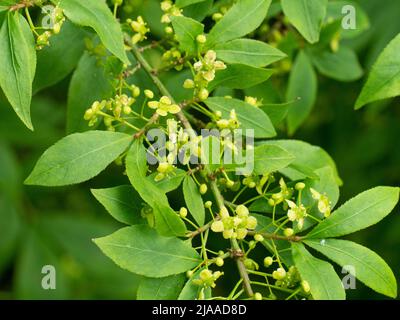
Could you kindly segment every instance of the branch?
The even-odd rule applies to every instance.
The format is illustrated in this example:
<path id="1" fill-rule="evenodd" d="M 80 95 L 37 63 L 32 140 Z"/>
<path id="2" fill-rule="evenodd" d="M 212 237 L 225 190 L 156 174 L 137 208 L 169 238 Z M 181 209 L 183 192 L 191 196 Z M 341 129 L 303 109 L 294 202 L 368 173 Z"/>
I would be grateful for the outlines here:
<path id="1" fill-rule="evenodd" d="M 33 5 L 32 1 L 27 1 L 25 0 L 20 3 L 15 4 L 9 7 L 9 11 L 17 11 L 24 8 L 32 7 Z"/>
<path id="2" fill-rule="evenodd" d="M 155 74 L 153 69 L 146 60 L 143 56 L 139 49 L 136 45 L 132 44 L 129 38 L 125 39 L 131 47 L 134 55 L 139 63 L 140 63 L 153 82 L 157 87 L 162 95 L 169 97 L 174 104 L 176 104 L 175 100 L 167 89 L 164 85 Z M 238 244 L 237 239 L 231 239 L 232 250 L 236 253 L 234 256 L 236 261 L 239 272 L 243 280 L 244 288 L 248 296 L 251 297 L 254 295 L 253 290 L 252 290 L 248 273 L 242 259 L 243 253 Z M 224 199 L 219 189 L 215 180 L 210 180 L 210 188 L 216 200 L 219 209 L 222 209 L 224 206 Z M 177 114 L 178 118 L 181 122 L 184 127 L 188 132 L 191 139 L 195 139 L 197 136 L 196 132 L 193 129 L 189 121 L 183 113 L 182 111 Z M 211 176 L 212 172 L 206 165 L 204 169 L 207 175 L 207 176 Z"/>

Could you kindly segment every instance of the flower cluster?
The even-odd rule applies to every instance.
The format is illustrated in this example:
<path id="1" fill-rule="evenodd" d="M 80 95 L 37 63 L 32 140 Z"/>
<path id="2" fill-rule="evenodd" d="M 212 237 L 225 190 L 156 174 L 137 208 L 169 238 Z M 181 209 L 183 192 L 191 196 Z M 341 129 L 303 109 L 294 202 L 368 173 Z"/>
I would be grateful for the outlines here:
<path id="1" fill-rule="evenodd" d="M 164 13 L 161 18 L 161 22 L 167 24 L 171 22 L 170 16 L 182 16 L 182 10 L 177 7 L 171 0 L 165 0 L 161 2 L 161 9 Z"/>
<path id="2" fill-rule="evenodd" d="M 245 177 L 242 181 L 243 185 L 247 186 L 248 188 L 252 189 L 256 188 L 256 189 L 259 194 L 263 194 L 263 189 L 266 183 L 269 182 L 271 183 L 275 181 L 274 175 L 267 173 L 261 176 L 257 175 L 258 176 L 253 175 L 249 175 Z"/>
<path id="3" fill-rule="evenodd" d="M 181 109 L 177 104 L 173 104 L 170 98 L 166 96 L 162 96 L 159 101 L 152 101 L 148 102 L 148 106 L 153 109 L 156 109 L 157 114 L 161 116 L 166 116 L 169 114 L 175 114 L 180 113 Z"/>
<path id="4" fill-rule="evenodd" d="M 224 238 L 227 239 L 235 238 L 236 239 L 243 239 L 247 236 L 248 230 L 254 230 L 257 225 L 257 219 L 254 217 L 249 215 L 249 211 L 247 207 L 243 205 L 238 205 L 235 210 L 236 216 L 230 216 L 228 210 L 224 206 L 220 212 L 220 220 L 215 220 L 211 226 L 211 230 L 215 232 L 222 232 Z"/>
<path id="5" fill-rule="evenodd" d="M 133 44 L 135 44 L 144 40 L 147 39 L 146 34 L 151 30 L 147 27 L 147 23 L 145 22 L 141 16 L 138 16 L 136 21 L 134 21 L 130 19 L 127 20 L 127 22 L 135 33 L 132 38 L 131 40 Z"/>
<path id="6" fill-rule="evenodd" d="M 218 119 L 218 116 L 220 116 L 220 114 L 216 114 L 216 124 L 218 128 L 218 129 L 222 130 L 224 129 L 228 129 L 232 130 L 237 129 L 240 127 L 240 123 L 238 119 L 236 111 L 233 108 L 230 112 L 230 114 L 229 119 Z"/>
<path id="7" fill-rule="evenodd" d="M 61 29 L 62 26 L 65 21 L 65 17 L 62 9 L 58 7 L 56 7 L 52 13 L 52 26 L 51 30 L 47 30 L 38 36 L 36 40 L 36 49 L 39 50 L 43 49 L 44 47 L 49 45 L 49 42 L 50 38 L 53 34 L 56 35 L 60 33 Z"/>
<path id="8" fill-rule="evenodd" d="M 291 266 L 288 270 L 287 272 L 281 267 L 274 271 L 273 270 L 272 277 L 277 280 L 276 281 L 275 285 L 279 286 L 283 288 L 291 288 L 295 287 L 299 283 L 301 279 L 297 269 L 295 266 Z"/>
<path id="9" fill-rule="evenodd" d="M 172 66 L 176 69 L 175 70 L 179 71 L 183 69 L 183 61 L 181 52 L 177 49 L 173 47 L 169 50 L 165 51 L 163 55 L 162 54 L 162 59 L 168 66 Z"/>
<path id="10" fill-rule="evenodd" d="M 98 121 L 99 117 L 103 117 L 106 128 L 110 131 L 115 131 L 113 124 L 114 121 L 121 121 L 122 116 L 125 115 L 126 116 L 131 114 L 132 110 L 131 106 L 136 102 L 136 98 L 140 95 L 140 90 L 136 85 L 129 86 L 133 96 L 134 97 L 130 97 L 126 94 L 117 95 L 109 100 L 95 101 L 90 108 L 85 111 L 84 118 L 85 120 L 89 121 L 89 126 L 94 126 Z"/>
<path id="11" fill-rule="evenodd" d="M 215 78 L 216 71 L 222 70 L 226 69 L 226 65 L 221 61 L 217 61 L 216 52 L 212 50 L 208 50 L 202 58 L 193 65 L 195 73 L 194 81 L 190 79 L 186 80 L 183 86 L 188 89 L 195 88 L 195 95 L 198 99 L 203 100 L 207 99 L 209 94 L 207 89 L 209 82 L 213 81 Z"/>
<path id="12" fill-rule="evenodd" d="M 194 284 L 205 287 L 209 287 L 213 288 L 216 286 L 215 281 L 216 281 L 225 273 L 218 271 L 213 272 L 207 269 L 203 269 L 200 273 L 198 279 L 194 279 L 193 282 Z"/>
<path id="13" fill-rule="evenodd" d="M 274 206 L 280 203 L 284 202 L 284 200 L 287 200 L 291 198 L 293 194 L 293 188 L 288 188 L 283 178 L 281 178 L 279 182 L 280 188 L 281 189 L 280 192 L 276 193 L 274 193 L 270 199 L 268 201 L 271 206 Z"/>

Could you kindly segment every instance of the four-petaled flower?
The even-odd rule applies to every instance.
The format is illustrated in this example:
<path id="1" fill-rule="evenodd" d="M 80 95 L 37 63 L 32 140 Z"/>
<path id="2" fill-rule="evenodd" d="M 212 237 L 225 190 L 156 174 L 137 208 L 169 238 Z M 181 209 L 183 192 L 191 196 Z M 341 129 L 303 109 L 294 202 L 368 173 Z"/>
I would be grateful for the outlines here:
<path id="1" fill-rule="evenodd" d="M 289 208 L 287 215 L 290 221 L 297 221 L 298 223 L 298 229 L 300 230 L 302 229 L 304 224 L 304 220 L 307 216 L 307 212 L 306 209 L 303 204 L 297 205 L 293 201 L 289 200 L 286 200 L 287 204 L 288 204 Z"/>
<path id="2" fill-rule="evenodd" d="M 175 114 L 180 113 L 181 109 L 177 104 L 173 104 L 170 98 L 166 96 L 162 96 L 160 100 L 158 101 L 150 101 L 148 104 L 149 108 L 156 109 L 157 114 L 161 116 L 166 116 L 169 114 L 167 113 Z"/>

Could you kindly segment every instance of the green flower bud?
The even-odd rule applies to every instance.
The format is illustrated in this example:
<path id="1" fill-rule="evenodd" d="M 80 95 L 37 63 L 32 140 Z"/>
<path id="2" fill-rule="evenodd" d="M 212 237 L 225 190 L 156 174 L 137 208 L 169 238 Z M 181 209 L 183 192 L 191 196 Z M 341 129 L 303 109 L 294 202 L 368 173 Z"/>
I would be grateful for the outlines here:
<path id="1" fill-rule="evenodd" d="M 226 185 L 228 188 L 232 188 L 234 185 L 235 184 L 234 181 L 230 180 L 228 180 L 226 184 Z"/>
<path id="2" fill-rule="evenodd" d="M 278 268 L 277 270 L 273 271 L 272 276 L 274 279 L 279 280 L 283 280 L 286 276 L 286 271 L 282 268 Z"/>
<path id="3" fill-rule="evenodd" d="M 293 235 L 294 234 L 294 230 L 291 228 L 287 228 L 285 229 L 284 230 L 284 235 L 287 237 L 289 237 Z"/>
<path id="4" fill-rule="evenodd" d="M 59 23 L 55 23 L 53 27 L 53 30 L 54 34 L 59 34 L 61 30 L 61 24 Z"/>
<path id="5" fill-rule="evenodd" d="M 168 26 L 164 28 L 165 33 L 171 35 L 169 34 L 173 34 L 173 32 L 174 32 L 172 27 Z"/>
<path id="6" fill-rule="evenodd" d="M 201 34 L 196 37 L 196 41 L 200 44 L 202 44 L 206 43 L 207 39 L 205 35 L 203 34 Z"/>
<path id="7" fill-rule="evenodd" d="M 247 207 L 243 205 L 238 205 L 235 210 L 238 216 L 241 217 L 247 217 L 249 215 L 249 211 Z"/>
<path id="8" fill-rule="evenodd" d="M 216 258 L 215 263 L 217 266 L 222 267 L 224 265 L 224 261 L 221 257 L 217 257 L 219 258 Z"/>
<path id="9" fill-rule="evenodd" d="M 274 199 L 270 198 L 269 200 L 268 198 L 268 204 L 273 207 L 274 205 L 275 207 L 275 203 Z"/>
<path id="10" fill-rule="evenodd" d="M 295 189 L 299 191 L 304 189 L 305 188 L 305 184 L 302 182 L 298 182 L 297 184 L 296 182 Z"/>
<path id="11" fill-rule="evenodd" d="M 200 193 L 200 194 L 204 195 L 206 192 L 207 194 L 208 188 L 206 184 L 201 184 L 199 189 Z"/>
<path id="12" fill-rule="evenodd" d="M 254 300 L 262 300 L 263 297 L 262 297 L 261 293 L 257 292 L 254 294 Z"/>
<path id="13" fill-rule="evenodd" d="M 220 13 L 215 13 L 212 15 L 212 19 L 217 22 L 218 21 L 222 19 L 223 17 L 224 16 Z"/>
<path id="14" fill-rule="evenodd" d="M 195 84 L 193 80 L 191 79 L 186 79 L 184 82 L 183 87 L 186 89 L 193 89 L 195 86 Z"/>
<path id="15" fill-rule="evenodd" d="M 198 96 L 198 98 L 202 101 L 207 99 L 209 95 L 209 91 L 207 89 L 203 88 L 199 91 Z"/>
<path id="16" fill-rule="evenodd" d="M 252 240 L 250 241 L 249 241 L 248 245 L 250 249 L 254 249 L 256 246 L 256 242 Z"/>
<path id="17" fill-rule="evenodd" d="M 255 241 L 260 242 L 264 240 L 264 237 L 260 234 L 256 234 L 254 237 Z"/>
<path id="18" fill-rule="evenodd" d="M 190 278 L 193 276 L 194 272 L 192 270 L 188 270 L 186 273 L 186 275 L 189 279 Z"/>
<path id="19" fill-rule="evenodd" d="M 301 286 L 302 288 L 305 293 L 309 293 L 310 291 L 310 286 L 308 282 L 304 280 L 302 281 L 301 282 Z"/>
<path id="20" fill-rule="evenodd" d="M 139 96 L 140 94 L 140 88 L 135 85 L 132 85 L 131 88 L 132 94 L 134 98 L 135 96 L 135 98 Z"/>
<path id="21" fill-rule="evenodd" d="M 212 206 L 212 201 L 206 201 L 204 205 L 205 205 L 205 208 L 210 209 Z"/>
<path id="22" fill-rule="evenodd" d="M 211 230 L 214 232 L 224 232 L 224 226 L 223 222 L 219 220 L 220 221 L 214 221 L 211 225 Z"/>
<path id="23" fill-rule="evenodd" d="M 269 256 L 267 257 L 265 257 L 263 263 L 264 261 L 264 266 L 267 267 L 271 266 L 273 263 L 273 258 Z"/>
<path id="24" fill-rule="evenodd" d="M 145 92 L 144 93 L 147 98 L 152 99 L 154 98 L 154 94 L 153 91 L 147 89 L 143 91 Z"/>
<path id="25" fill-rule="evenodd" d="M 92 118 L 95 113 L 93 110 L 94 109 L 89 108 L 91 109 L 87 109 L 84 115 L 84 120 L 88 120 L 87 121 L 92 119 Z"/>
<path id="26" fill-rule="evenodd" d="M 129 115 L 132 111 L 131 107 L 127 106 L 126 105 L 123 109 L 123 113 L 127 115 Z"/>
<path id="27" fill-rule="evenodd" d="M 187 214 L 188 214 L 188 210 L 184 207 L 182 207 L 179 212 L 179 214 L 182 218 L 186 218 Z"/>

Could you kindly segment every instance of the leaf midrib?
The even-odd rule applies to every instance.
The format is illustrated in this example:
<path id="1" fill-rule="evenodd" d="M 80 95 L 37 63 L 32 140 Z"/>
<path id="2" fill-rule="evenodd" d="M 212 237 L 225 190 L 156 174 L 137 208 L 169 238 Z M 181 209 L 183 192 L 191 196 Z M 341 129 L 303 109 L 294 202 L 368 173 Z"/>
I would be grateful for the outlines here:
<path id="1" fill-rule="evenodd" d="M 327 247 L 333 250 L 343 254 L 354 259 L 355 260 L 359 262 L 365 267 L 370 270 L 386 283 L 389 286 L 387 287 L 391 287 L 390 281 L 389 283 L 386 278 L 375 269 L 373 268 L 368 264 L 364 263 L 362 259 L 357 258 L 357 257 L 352 255 L 345 251 L 341 250 L 340 249 L 336 247 L 332 247 L 331 245 L 327 244 L 325 244 L 324 247 Z M 330 258 L 332 260 L 336 262 L 334 259 Z M 320 252 L 324 254 L 323 251 L 320 251 Z"/>
<path id="2" fill-rule="evenodd" d="M 389 195 L 384 198 L 356 212 L 352 215 L 348 216 L 342 220 L 338 221 L 339 222 L 334 222 L 321 229 L 314 233 L 312 231 L 310 234 L 313 238 L 318 234 L 328 229 L 333 228 L 339 224 L 345 223 L 347 221 L 367 210 L 368 210 L 372 207 L 373 207 L 381 203 L 386 201 L 387 199 L 391 197 L 391 195 Z M 340 210 L 340 208 L 336 209 L 339 210 Z M 324 221 L 328 221 L 330 220 L 326 220 Z"/>
<path id="3" fill-rule="evenodd" d="M 34 175 L 31 179 L 35 179 L 34 178 L 42 175 L 47 174 L 52 171 L 63 167 L 75 162 L 91 154 L 102 150 L 107 148 L 112 145 L 117 144 L 124 140 L 128 140 L 130 137 L 127 136 L 120 139 L 107 144 L 100 147 L 92 150 L 84 154 L 83 154 L 76 158 L 67 160 L 58 164 L 58 165 L 52 167 L 46 170 L 38 172 L 38 173 Z"/>
<path id="4" fill-rule="evenodd" d="M 183 256 L 165 252 L 162 252 L 150 249 L 147 249 L 136 247 L 129 245 L 122 245 L 114 243 L 104 243 L 103 245 L 120 248 L 130 249 L 131 250 L 135 250 L 139 252 L 154 254 L 158 255 L 159 256 L 164 256 L 176 258 L 193 262 L 198 262 L 199 260 L 200 259 L 192 258 L 187 256 Z"/>
<path id="5" fill-rule="evenodd" d="M 258 8 L 262 6 L 265 2 L 265 0 L 263 0 L 259 2 L 259 5 L 254 7 L 254 10 L 250 11 L 240 19 L 239 19 L 234 23 L 230 25 L 229 24 L 227 29 L 226 27 L 225 30 L 223 32 L 217 33 L 217 36 L 221 38 L 222 38 L 222 35 L 226 34 L 228 31 L 244 21 L 245 20 L 252 16 L 256 11 L 257 13 Z M 210 35 L 212 41 L 209 41 L 214 44 L 216 40 L 215 38 L 216 38 L 213 32 L 213 30 L 211 30 Z M 232 9 L 235 10 L 235 8 Z"/>

